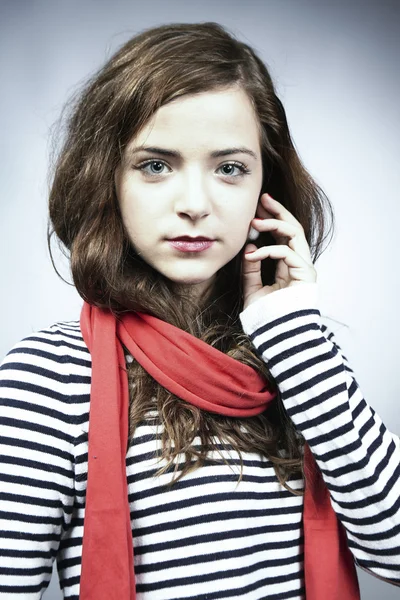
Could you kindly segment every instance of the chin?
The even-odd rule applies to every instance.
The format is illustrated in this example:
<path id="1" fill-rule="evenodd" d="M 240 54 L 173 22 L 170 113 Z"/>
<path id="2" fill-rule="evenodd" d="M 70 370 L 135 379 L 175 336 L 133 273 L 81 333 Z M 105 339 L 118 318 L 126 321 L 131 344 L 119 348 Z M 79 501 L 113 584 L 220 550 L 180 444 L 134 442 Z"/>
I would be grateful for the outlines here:
<path id="1" fill-rule="evenodd" d="M 179 279 L 181 278 L 176 278 L 168 277 L 172 282 L 178 285 L 187 285 L 189 286 L 194 285 L 207 284 L 210 280 L 211 278 L 201 278 L 193 279 L 185 278 Z"/>
<path id="2" fill-rule="evenodd" d="M 211 283 L 216 276 L 217 271 L 213 271 L 204 275 L 186 274 L 179 275 L 176 273 L 162 272 L 164 276 L 175 284 L 179 286 L 206 286 Z"/>

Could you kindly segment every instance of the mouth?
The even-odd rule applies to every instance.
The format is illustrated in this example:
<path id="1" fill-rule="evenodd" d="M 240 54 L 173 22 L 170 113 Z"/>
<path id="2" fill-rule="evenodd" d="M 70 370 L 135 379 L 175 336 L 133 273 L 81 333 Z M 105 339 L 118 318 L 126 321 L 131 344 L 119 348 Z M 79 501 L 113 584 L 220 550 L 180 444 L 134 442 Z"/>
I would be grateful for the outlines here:
<path id="1" fill-rule="evenodd" d="M 195 242 L 210 241 L 208 242 L 215 241 L 211 238 L 210 238 L 202 236 L 193 237 L 189 236 L 180 236 L 178 237 L 169 239 L 169 241 L 178 241 Z"/>
<path id="2" fill-rule="evenodd" d="M 174 248 L 182 252 L 200 252 L 205 250 L 209 248 L 214 244 L 214 240 L 207 238 L 191 238 L 187 236 L 168 240 L 169 244 Z"/>

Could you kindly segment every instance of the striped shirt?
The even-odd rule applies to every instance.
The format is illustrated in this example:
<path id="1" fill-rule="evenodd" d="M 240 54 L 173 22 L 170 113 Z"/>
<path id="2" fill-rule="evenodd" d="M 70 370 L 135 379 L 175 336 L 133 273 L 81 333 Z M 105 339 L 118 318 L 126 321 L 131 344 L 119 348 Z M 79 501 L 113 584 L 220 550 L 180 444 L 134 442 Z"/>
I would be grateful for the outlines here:
<path id="1" fill-rule="evenodd" d="M 217 442 L 221 454 L 212 452 L 205 466 L 185 476 L 166 491 L 164 484 L 171 480 L 171 471 L 155 477 L 162 464 L 158 458 L 162 428 L 155 412 L 137 427 L 126 457 L 126 467 L 134 549 L 137 600 L 304 599 L 304 554 L 302 522 L 303 497 L 292 494 L 280 484 L 269 460 L 254 453 L 243 453 L 243 478 L 238 484 L 239 460 L 231 446 Z M 77 320 L 60 322 L 26 337 L 9 351 L 0 368 L 0 598 L 29 600 L 40 599 L 49 582 L 55 558 L 64 599 L 79 599 L 88 451 L 88 425 L 92 361 Z M 349 547 L 358 566 L 393 585 L 400 585 L 400 441 L 366 402 L 345 356 L 319 314 L 317 283 L 306 283 L 275 292 L 252 303 L 239 315 L 243 329 L 250 338 L 258 355 L 266 362 L 278 386 L 288 415 L 308 442 L 330 492 L 332 506 L 346 529 Z M 294 489 L 303 489 L 304 481 L 293 475 L 287 483 Z M 226 463 L 211 459 L 225 457 Z"/>

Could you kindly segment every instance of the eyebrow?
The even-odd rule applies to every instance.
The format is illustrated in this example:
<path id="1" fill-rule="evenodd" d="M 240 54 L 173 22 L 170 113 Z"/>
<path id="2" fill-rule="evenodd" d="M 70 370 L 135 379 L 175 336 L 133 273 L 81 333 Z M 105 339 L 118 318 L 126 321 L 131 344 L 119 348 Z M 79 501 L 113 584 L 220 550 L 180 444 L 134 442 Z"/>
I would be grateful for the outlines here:
<path id="1" fill-rule="evenodd" d="M 181 159 L 183 158 L 181 153 L 179 151 L 157 147 L 150 147 L 141 146 L 133 148 L 129 151 L 129 154 L 133 155 L 140 152 L 154 153 Z M 256 160 L 258 160 L 257 154 L 250 149 L 246 147 L 234 147 L 218 150 L 213 151 L 209 153 L 210 158 L 216 158 L 229 155 L 242 153 L 247 154 L 254 158 Z"/>

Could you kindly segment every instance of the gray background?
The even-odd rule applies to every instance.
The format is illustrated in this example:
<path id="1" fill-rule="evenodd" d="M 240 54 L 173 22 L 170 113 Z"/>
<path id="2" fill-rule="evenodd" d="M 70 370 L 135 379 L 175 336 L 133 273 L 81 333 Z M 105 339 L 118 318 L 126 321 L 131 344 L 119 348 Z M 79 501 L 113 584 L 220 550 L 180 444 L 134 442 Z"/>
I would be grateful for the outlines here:
<path id="1" fill-rule="evenodd" d="M 350 362 L 366 399 L 393 433 L 400 434 L 398 366 L 399 306 L 399 239 L 400 139 L 399 116 L 400 2 L 276 0 L 256 1 L 135 1 L 131 0 L 11 1 L 0 1 L 0 166 L 0 265 L 2 277 L 0 308 L 2 316 L 1 357 L 20 339 L 57 321 L 78 319 L 82 301 L 74 288 L 61 281 L 54 272 L 46 249 L 46 231 L 50 132 L 68 96 L 127 39 L 144 28 L 170 22 L 218 21 L 259 51 L 271 71 L 287 113 L 289 124 L 300 158 L 334 204 L 337 227 L 332 243 L 316 264 L 320 293 L 321 312 L 333 319 L 330 325 Z M 358 569 L 363 600 L 399 598 L 399 588 L 385 583 Z M 43 598 L 54 600 L 62 598 L 54 562 L 53 579 Z M 55 250 L 58 269 L 70 281 L 67 261 Z"/>

